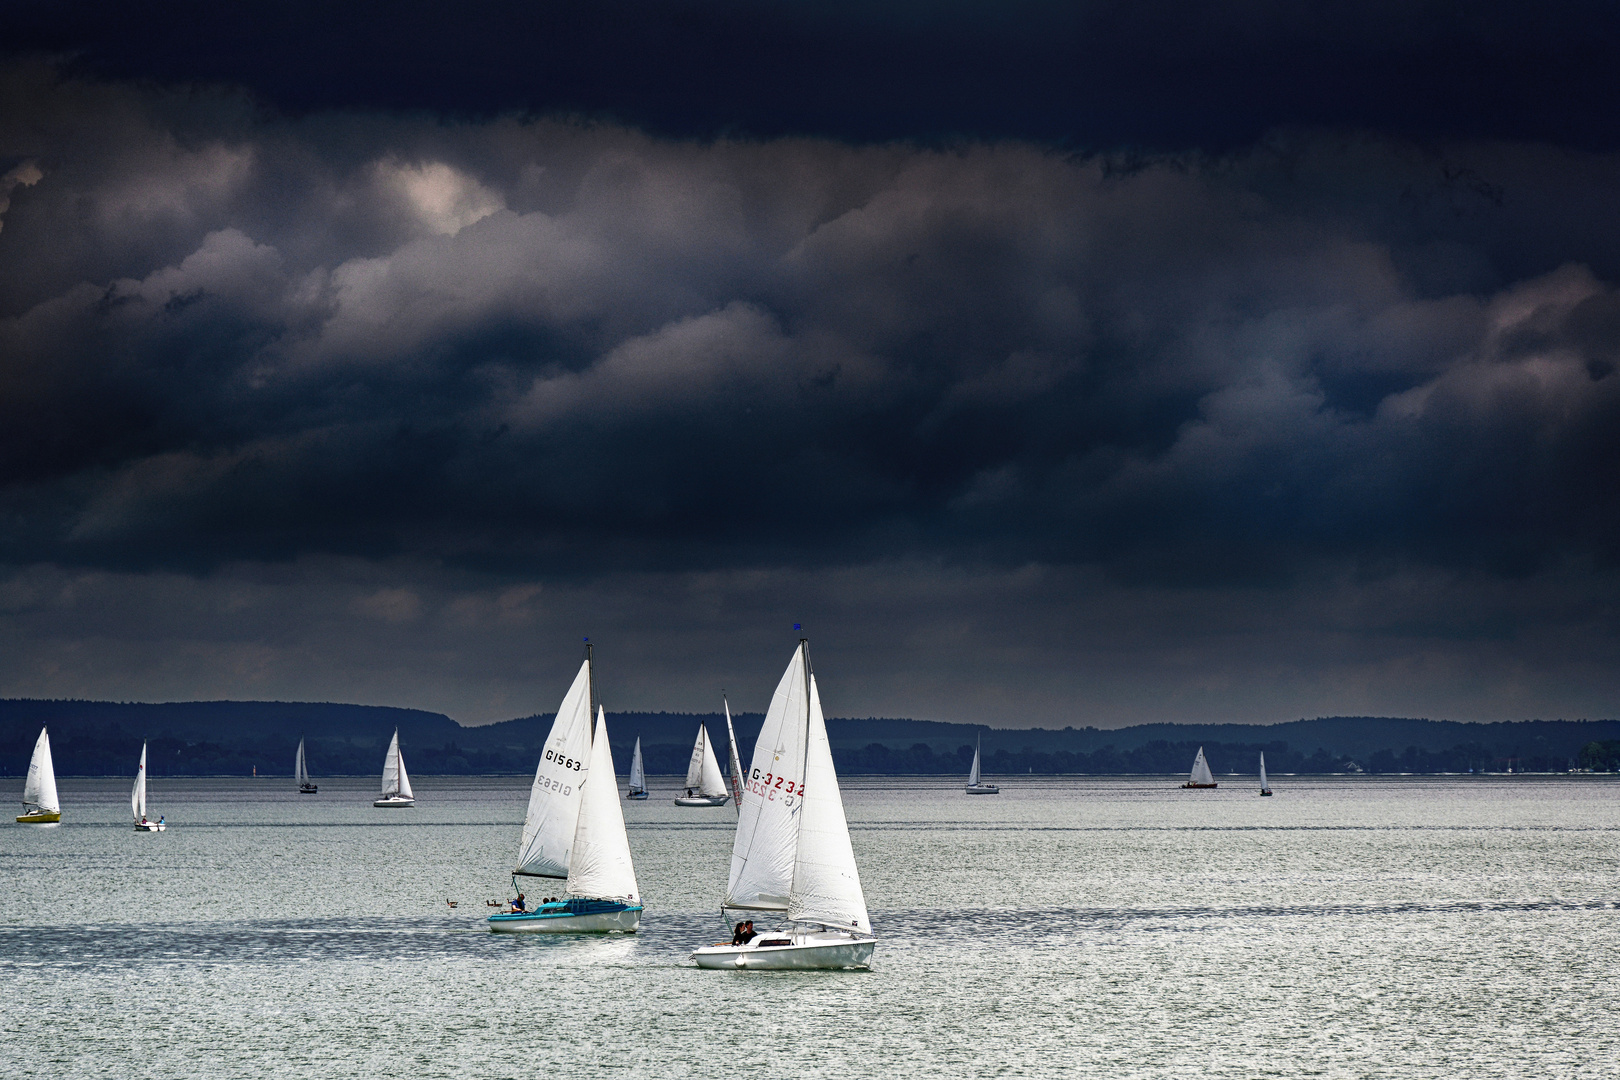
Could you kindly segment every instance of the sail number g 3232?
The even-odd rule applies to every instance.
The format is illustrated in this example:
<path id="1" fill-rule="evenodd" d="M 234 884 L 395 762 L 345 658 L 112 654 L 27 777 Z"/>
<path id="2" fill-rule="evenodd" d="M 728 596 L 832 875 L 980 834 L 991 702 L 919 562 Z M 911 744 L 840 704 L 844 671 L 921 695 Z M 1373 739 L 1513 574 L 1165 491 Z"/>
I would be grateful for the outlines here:
<path id="1" fill-rule="evenodd" d="M 766 772 L 762 775 L 760 770 L 755 767 L 748 783 L 749 789 L 757 796 L 774 801 L 779 795 L 787 799 L 796 796 L 802 797 L 804 793 L 803 782 L 796 782 L 789 778 Z"/>

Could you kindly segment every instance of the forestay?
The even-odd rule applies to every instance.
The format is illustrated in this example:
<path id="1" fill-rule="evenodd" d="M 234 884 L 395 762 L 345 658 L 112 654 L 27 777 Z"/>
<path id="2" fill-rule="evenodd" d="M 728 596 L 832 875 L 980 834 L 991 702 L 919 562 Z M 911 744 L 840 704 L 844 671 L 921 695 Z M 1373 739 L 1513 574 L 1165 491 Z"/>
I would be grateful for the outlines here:
<path id="1" fill-rule="evenodd" d="M 871 934 L 871 927 L 850 838 L 816 683 L 811 675 L 805 775 L 791 894 L 787 915 L 790 921 L 822 924 Z"/>
<path id="2" fill-rule="evenodd" d="M 23 802 L 26 810 L 31 813 L 60 813 L 60 805 L 47 730 L 42 728 L 32 755 L 24 787 Z"/>
<path id="3" fill-rule="evenodd" d="M 798 817 L 804 776 L 807 693 L 805 653 L 803 643 L 795 652 L 771 700 L 744 782 L 725 905 L 730 908 L 762 910 L 787 910 L 797 845 Z"/>
<path id="4" fill-rule="evenodd" d="M 591 665 L 588 657 L 562 701 L 541 755 L 532 787 L 522 836 L 517 874 L 562 878 L 568 877 L 570 854 L 578 824 L 583 784 L 587 776 L 591 737 Z"/>
<path id="5" fill-rule="evenodd" d="M 575 897 L 617 900 L 632 904 L 638 902 L 638 889 L 618 792 L 605 721 L 605 711 L 599 706 L 587 769 L 582 783 L 577 826 L 572 845 L 566 885 L 567 892 Z"/>

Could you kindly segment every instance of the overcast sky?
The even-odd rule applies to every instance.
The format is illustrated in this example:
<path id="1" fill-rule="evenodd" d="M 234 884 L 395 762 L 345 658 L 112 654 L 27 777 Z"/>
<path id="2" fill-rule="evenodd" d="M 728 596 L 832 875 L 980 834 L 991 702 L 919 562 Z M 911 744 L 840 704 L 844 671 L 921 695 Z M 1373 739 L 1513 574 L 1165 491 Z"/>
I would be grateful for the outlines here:
<path id="1" fill-rule="evenodd" d="M 1608 4 L 680 3 L 457 5 L 170 4 L 162 15 L 111 2 L 17 6 L 0 19 L 0 697 L 335 700 L 429 708 L 475 723 L 555 709 L 588 634 L 597 645 L 602 699 L 619 709 L 763 708 L 804 623 L 829 712 L 1046 727 L 1373 714 L 1476 720 L 1620 715 L 1620 96 L 1612 89 L 1620 18 Z"/>

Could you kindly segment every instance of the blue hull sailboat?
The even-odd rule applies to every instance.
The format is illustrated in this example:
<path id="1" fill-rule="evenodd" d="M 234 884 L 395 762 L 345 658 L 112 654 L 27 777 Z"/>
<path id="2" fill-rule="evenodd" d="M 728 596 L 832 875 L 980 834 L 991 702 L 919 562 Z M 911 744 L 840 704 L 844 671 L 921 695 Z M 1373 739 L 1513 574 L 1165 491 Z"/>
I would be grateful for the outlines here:
<path id="1" fill-rule="evenodd" d="M 529 909 L 520 891 L 512 910 L 487 917 L 491 932 L 572 933 L 636 932 L 643 911 L 620 803 L 604 712 L 595 699 L 590 645 L 585 660 L 558 711 L 537 768 L 525 820 L 518 866 L 513 872 L 514 891 L 522 878 L 534 881 L 533 888 L 548 880 L 563 880 L 565 896 Z"/>

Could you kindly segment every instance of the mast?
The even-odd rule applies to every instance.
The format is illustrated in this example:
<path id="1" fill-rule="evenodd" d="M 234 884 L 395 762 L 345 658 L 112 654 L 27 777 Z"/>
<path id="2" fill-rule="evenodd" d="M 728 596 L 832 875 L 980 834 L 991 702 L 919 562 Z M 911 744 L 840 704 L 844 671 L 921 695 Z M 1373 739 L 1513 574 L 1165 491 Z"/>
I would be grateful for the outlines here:
<path id="1" fill-rule="evenodd" d="M 593 647 L 586 637 L 585 642 L 586 657 L 585 661 L 588 674 L 588 716 L 595 718 L 598 706 L 594 686 Z M 594 743 L 594 726 L 590 737 Z"/>

